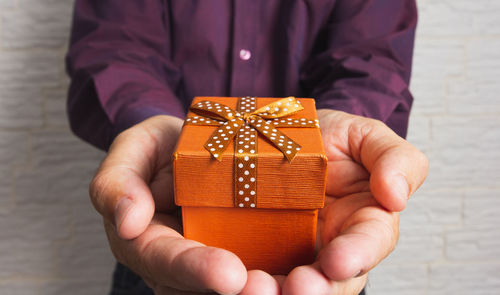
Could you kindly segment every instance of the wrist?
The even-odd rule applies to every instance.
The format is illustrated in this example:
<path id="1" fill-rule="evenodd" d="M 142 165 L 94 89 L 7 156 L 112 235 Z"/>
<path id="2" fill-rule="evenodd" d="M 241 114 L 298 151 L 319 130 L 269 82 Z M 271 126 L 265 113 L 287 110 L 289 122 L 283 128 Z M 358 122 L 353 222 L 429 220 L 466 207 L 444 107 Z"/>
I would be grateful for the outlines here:
<path id="1" fill-rule="evenodd" d="M 160 107 L 154 106 L 145 105 L 139 106 L 135 106 L 131 105 L 123 109 L 117 113 L 114 122 L 115 136 L 124 131 L 148 119 L 156 116 L 165 115 L 169 115 L 169 117 L 175 117 L 164 109 Z"/>

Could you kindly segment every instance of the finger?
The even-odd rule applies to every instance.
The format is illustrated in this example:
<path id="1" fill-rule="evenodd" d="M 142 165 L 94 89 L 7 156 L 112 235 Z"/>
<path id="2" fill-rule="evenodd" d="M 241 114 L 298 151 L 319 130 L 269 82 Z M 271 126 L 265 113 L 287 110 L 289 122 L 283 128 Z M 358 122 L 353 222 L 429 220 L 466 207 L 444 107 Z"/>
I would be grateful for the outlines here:
<path id="1" fill-rule="evenodd" d="M 370 188 L 374 196 L 383 206 L 392 211 L 401 211 L 405 208 L 407 201 L 410 197 L 421 185 L 427 176 L 428 170 L 428 161 L 425 155 L 409 144 L 405 140 L 402 144 L 388 148 L 382 153 L 373 155 L 373 164 L 371 169 Z"/>
<path id="2" fill-rule="evenodd" d="M 284 275 L 273 275 L 273 277 L 277 282 L 280 288 L 282 288 L 284 282 L 286 278 L 286 276 Z"/>
<path id="3" fill-rule="evenodd" d="M 332 198 L 328 196 L 325 199 L 325 207 L 320 211 L 318 216 L 319 220 L 318 225 L 318 229 L 320 234 L 319 245 L 320 249 L 329 243 L 342 232 L 348 219 L 362 208 L 372 206 L 380 206 L 376 200 L 375 200 L 370 192 L 360 192 L 362 193 L 353 194 L 343 198 Z"/>
<path id="4" fill-rule="evenodd" d="M 358 295 L 366 284 L 367 279 L 367 275 L 362 276 L 343 281 L 332 281 L 322 273 L 318 263 L 310 265 L 297 267 L 289 274 L 283 284 L 282 295 L 289 295 L 315 294 L 324 295 Z"/>
<path id="5" fill-rule="evenodd" d="M 154 291 L 154 295 L 218 295 L 217 293 L 213 292 L 206 292 L 188 291 L 184 291 L 165 286 L 159 286 L 159 287 L 153 290 Z"/>
<path id="6" fill-rule="evenodd" d="M 152 223 L 140 236 L 132 240 L 124 240 L 119 238 L 108 222 L 107 232 L 112 250 L 118 260 L 129 267 L 150 283 L 151 287 L 156 290 L 167 287 L 187 292 L 216 292 L 220 294 L 236 294 L 242 290 L 245 285 L 247 277 L 247 272 L 242 262 L 235 254 L 219 248 L 207 247 L 198 242 L 184 239 L 174 228 L 181 226 L 168 215 L 157 214 Z"/>
<path id="7" fill-rule="evenodd" d="M 149 187 L 153 196 L 155 207 L 157 212 L 171 213 L 178 208 L 175 203 L 174 193 L 173 186 L 173 166 L 170 162 L 169 164 L 163 167 L 158 171 L 156 173 L 154 177 L 150 182 Z"/>
<path id="8" fill-rule="evenodd" d="M 99 213 L 115 225 L 120 237 L 127 239 L 135 238 L 144 231 L 151 220 L 155 209 L 154 200 L 148 184 L 153 176 L 157 165 L 163 165 L 164 158 L 163 153 L 169 154 L 169 148 L 172 144 L 172 138 L 176 138 L 175 134 L 177 121 L 162 115 L 148 120 L 120 134 L 115 140 L 110 148 L 108 154 L 90 185 L 90 195 L 92 202 Z"/>
<path id="9" fill-rule="evenodd" d="M 281 294 L 280 290 L 280 286 L 278 282 L 274 277 L 263 271 L 259 270 L 252 270 L 248 271 L 246 284 L 243 290 L 238 295 L 279 295 Z"/>
<path id="10" fill-rule="evenodd" d="M 360 119 L 354 121 L 358 126 L 357 128 L 366 130 L 364 138 L 354 144 L 358 147 L 360 157 L 365 167 L 371 172 L 370 183 L 370 187 L 374 196 L 383 206 L 392 211 L 400 211 L 405 208 L 407 200 L 416 189 L 422 184 L 426 177 L 428 170 L 428 161 L 424 154 L 396 134 L 384 124 L 378 121 L 371 120 L 367 123 Z M 364 127 L 368 123 L 370 127 Z"/>
<path id="11" fill-rule="evenodd" d="M 427 175 L 428 167 L 428 162 L 426 157 L 414 147 L 395 133 L 388 127 L 380 121 L 336 111 L 322 110 L 318 112 L 322 119 L 322 130 L 327 150 L 335 160 L 341 160 L 345 157 L 349 157 L 366 168 L 370 174 L 370 188 L 376 199 L 386 208 L 392 211 L 399 211 L 403 210 L 409 197 L 422 183 Z"/>
<path id="12" fill-rule="evenodd" d="M 346 160 L 333 160 L 328 162 L 327 177 L 326 190 L 326 194 L 335 197 L 343 197 L 358 192 L 369 191 L 370 189 L 369 180 L 370 176 L 367 170 L 362 165 L 355 162 L 350 159 Z"/>
<path id="13" fill-rule="evenodd" d="M 321 130 L 326 154 L 328 158 L 328 163 L 326 189 L 326 194 L 335 197 L 340 197 L 357 192 L 369 190 L 369 173 L 365 168 L 360 161 L 354 160 L 350 150 L 348 132 L 350 124 L 354 117 L 341 112 L 336 112 L 329 110 L 317 110 L 321 125 Z"/>
<path id="14" fill-rule="evenodd" d="M 392 251 L 397 243 L 398 235 L 399 214 L 385 210 L 379 206 L 370 206 L 359 209 L 343 224 L 340 234 L 323 247 L 317 258 L 320 264 L 322 272 L 329 278 L 336 281 L 340 281 L 356 277 L 367 272 L 374 267 Z"/>
<path id="15" fill-rule="evenodd" d="M 131 239 L 136 237 L 145 230 L 152 218 L 155 208 L 152 195 L 143 177 L 136 172 L 127 167 L 121 167 L 107 167 L 99 171 L 96 175 L 90 186 L 90 194 L 92 202 L 97 211 L 102 214 L 105 219 L 113 223 L 120 237 L 124 239 Z"/>

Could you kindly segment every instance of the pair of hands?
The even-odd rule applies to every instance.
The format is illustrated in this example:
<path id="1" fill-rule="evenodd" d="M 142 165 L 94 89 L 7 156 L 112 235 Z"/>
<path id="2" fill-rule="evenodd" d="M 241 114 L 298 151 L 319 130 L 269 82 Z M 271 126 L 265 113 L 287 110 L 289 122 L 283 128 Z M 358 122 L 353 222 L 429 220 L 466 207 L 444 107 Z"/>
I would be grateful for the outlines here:
<path id="1" fill-rule="evenodd" d="M 247 270 L 237 256 L 226 250 L 206 246 L 197 242 L 184 239 L 180 233 L 181 227 L 178 208 L 174 205 L 172 174 L 172 156 L 183 122 L 171 116 L 155 116 L 123 132 L 116 138 L 90 186 L 90 196 L 95 207 L 103 216 L 106 231 L 112 251 L 118 260 L 141 276 L 156 294 L 197 294 L 215 292 L 221 294 L 358 294 L 366 283 L 368 271 L 374 267 L 394 249 L 398 238 L 399 211 L 403 210 L 409 197 L 421 184 L 427 175 L 428 163 L 425 156 L 379 121 L 330 110 L 319 110 L 318 113 L 328 161 L 328 168 L 325 207 L 319 212 L 318 227 L 319 252 L 315 264 L 296 267 L 288 276 L 272 276 L 260 270 Z"/>

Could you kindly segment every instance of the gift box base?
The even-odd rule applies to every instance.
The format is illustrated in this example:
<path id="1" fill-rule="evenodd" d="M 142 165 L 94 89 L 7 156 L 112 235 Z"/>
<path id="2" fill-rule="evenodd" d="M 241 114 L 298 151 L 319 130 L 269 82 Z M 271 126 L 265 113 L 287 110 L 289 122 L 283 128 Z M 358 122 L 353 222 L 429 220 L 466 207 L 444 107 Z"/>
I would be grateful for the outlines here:
<path id="1" fill-rule="evenodd" d="M 294 267 L 313 263 L 315 254 L 314 249 L 316 234 L 316 227 L 318 210 L 291 210 L 200 207 L 192 207 L 184 206 L 182 209 L 185 238 L 198 241 L 206 245 L 226 249 L 236 254 L 243 262 L 248 270 L 259 269 L 272 274 L 288 274 Z"/>

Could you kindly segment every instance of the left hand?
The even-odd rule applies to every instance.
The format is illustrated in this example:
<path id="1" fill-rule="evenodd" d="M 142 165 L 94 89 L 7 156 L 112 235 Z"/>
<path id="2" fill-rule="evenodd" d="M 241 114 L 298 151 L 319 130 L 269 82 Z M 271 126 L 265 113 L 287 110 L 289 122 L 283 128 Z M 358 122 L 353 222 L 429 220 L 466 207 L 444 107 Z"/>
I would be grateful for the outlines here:
<path id="1" fill-rule="evenodd" d="M 427 174 L 428 162 L 425 156 L 414 147 L 393 132 L 382 122 L 337 111 L 318 110 L 325 150 L 328 158 L 328 168 L 325 206 L 319 213 L 318 229 L 319 253 L 314 264 L 296 267 L 288 276 L 271 276 L 261 271 L 249 271 L 245 287 L 240 294 L 281 294 L 302 294 L 358 294 L 366 284 L 368 272 L 386 257 L 395 247 L 398 237 L 399 216 L 397 212 L 403 210 L 409 197 L 423 182 Z"/>

